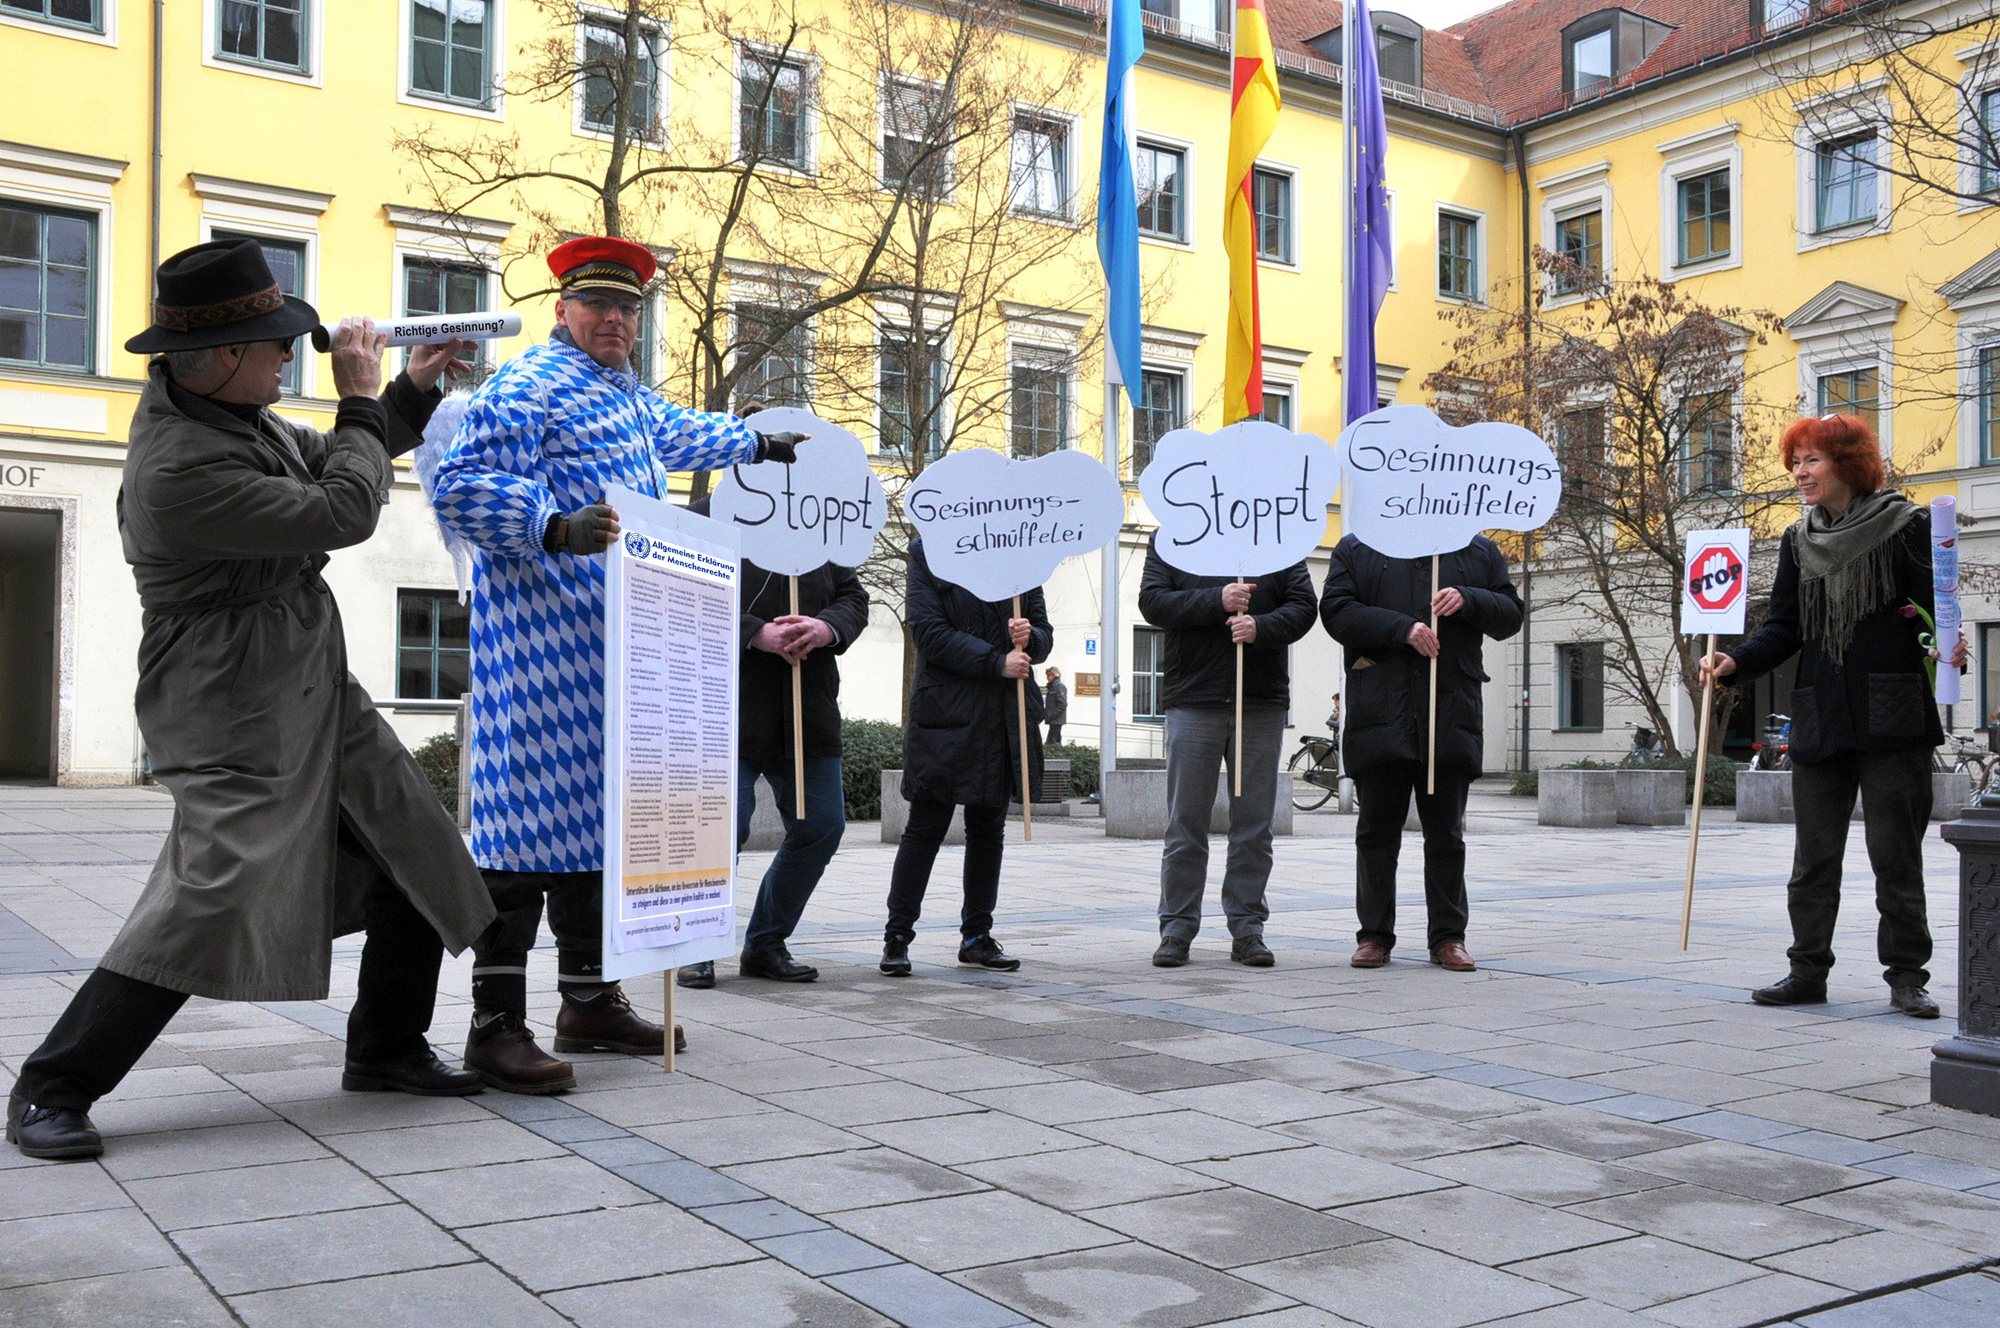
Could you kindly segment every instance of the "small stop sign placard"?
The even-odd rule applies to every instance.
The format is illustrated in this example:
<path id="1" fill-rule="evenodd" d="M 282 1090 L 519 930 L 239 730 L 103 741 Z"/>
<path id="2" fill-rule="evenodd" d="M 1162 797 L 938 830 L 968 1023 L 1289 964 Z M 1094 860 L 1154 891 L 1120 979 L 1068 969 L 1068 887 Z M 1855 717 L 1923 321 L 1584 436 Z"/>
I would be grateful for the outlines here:
<path id="1" fill-rule="evenodd" d="M 1693 634 L 1740 634 L 1744 629 L 1748 573 L 1749 531 L 1745 529 L 1693 532 L 1687 537 L 1681 631 Z"/>

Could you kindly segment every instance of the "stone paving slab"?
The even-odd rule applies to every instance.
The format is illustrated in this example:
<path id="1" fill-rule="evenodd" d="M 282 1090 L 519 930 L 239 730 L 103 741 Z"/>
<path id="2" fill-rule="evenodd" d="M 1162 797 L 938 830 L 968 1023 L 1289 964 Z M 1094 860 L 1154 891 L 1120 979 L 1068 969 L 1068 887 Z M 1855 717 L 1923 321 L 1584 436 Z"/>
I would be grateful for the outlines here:
<path id="1" fill-rule="evenodd" d="M 949 900 L 960 854 L 941 854 L 937 925 L 923 928 L 910 980 L 875 973 L 881 887 L 893 850 L 851 834 L 793 946 L 825 976 L 807 988 L 741 980 L 726 963 L 715 991 L 675 993 L 694 1045 L 671 1080 L 640 1058 L 578 1057 L 579 1090 L 560 1098 L 418 1099 L 339 1092 L 340 1041 L 359 948 L 343 941 L 328 1002 L 190 1005 L 96 1117 L 109 1138 L 101 1163 L 39 1164 L 0 1149 L 0 1324 L 656 1325 L 1189 1325 L 1590 1328 L 1772 1324 L 1840 1328 L 2000 1324 L 2000 1123 L 1927 1105 L 1928 1046 L 1942 1030 L 1889 1013 L 1873 972 L 1863 846 L 1852 842 L 1832 1005 L 1761 1010 L 1743 992 L 1782 972 L 1789 827 L 1708 826 L 1693 949 L 1678 951 L 1679 833 L 1537 829 L 1531 805 L 1479 792 L 1468 822 L 1477 974 L 1449 975 L 1402 953 L 1380 972 L 1352 971 L 1352 817 L 1303 814 L 1273 873 L 1270 971 L 1230 965 L 1216 924 L 1181 971 L 1151 969 L 1157 860 L 1083 822 L 1038 825 L 1035 845 L 1010 843 L 997 930 L 1024 969 L 1003 975 L 953 965 Z M 12 1075 L 136 899 L 171 809 L 157 791 L 0 789 L 0 1072 Z M 1951 1012 L 1956 959 L 1955 857 L 1934 838 L 1925 847 L 1938 949 L 1933 991 Z M 447 962 L 433 1037 L 450 1056 L 469 1014 L 467 961 Z M 531 957 L 531 1022 L 546 1033 L 555 1010 L 552 951 Z M 660 1010 L 660 978 L 629 984 L 640 1009 Z"/>

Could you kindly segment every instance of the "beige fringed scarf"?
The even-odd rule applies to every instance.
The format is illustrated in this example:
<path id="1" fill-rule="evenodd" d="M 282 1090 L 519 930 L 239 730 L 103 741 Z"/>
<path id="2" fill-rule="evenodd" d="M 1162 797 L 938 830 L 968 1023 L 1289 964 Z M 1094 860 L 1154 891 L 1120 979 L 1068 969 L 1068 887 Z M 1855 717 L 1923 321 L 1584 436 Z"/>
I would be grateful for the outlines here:
<path id="1" fill-rule="evenodd" d="M 1855 496 L 1845 511 L 1837 517 L 1816 505 L 1792 528 L 1793 552 L 1799 568 L 1801 625 L 1805 638 L 1817 642 L 1834 665 L 1841 663 L 1858 621 L 1887 604 L 1896 591 L 1896 536 L 1924 510 L 1897 491 L 1885 489 Z"/>

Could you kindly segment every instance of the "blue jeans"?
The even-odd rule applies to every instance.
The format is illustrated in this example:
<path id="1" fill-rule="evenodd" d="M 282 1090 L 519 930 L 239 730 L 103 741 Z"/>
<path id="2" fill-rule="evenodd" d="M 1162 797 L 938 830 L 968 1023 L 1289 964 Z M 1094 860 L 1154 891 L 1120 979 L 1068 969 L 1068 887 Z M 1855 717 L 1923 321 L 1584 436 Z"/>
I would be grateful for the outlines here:
<path id="1" fill-rule="evenodd" d="M 780 760 L 766 767 L 738 758 L 738 848 L 747 840 L 755 808 L 756 782 L 760 775 L 769 780 L 785 830 L 785 839 L 762 879 L 744 941 L 744 953 L 783 947 L 797 926 L 824 871 L 839 846 L 845 827 L 842 763 L 840 757 L 818 757 L 805 760 L 806 818 L 797 818 L 791 759 Z"/>

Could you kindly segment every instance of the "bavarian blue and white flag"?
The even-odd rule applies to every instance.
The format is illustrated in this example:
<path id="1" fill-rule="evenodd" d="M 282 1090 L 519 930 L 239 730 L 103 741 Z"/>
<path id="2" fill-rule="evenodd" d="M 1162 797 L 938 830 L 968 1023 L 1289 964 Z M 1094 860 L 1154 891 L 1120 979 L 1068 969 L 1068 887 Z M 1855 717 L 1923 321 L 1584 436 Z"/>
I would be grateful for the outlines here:
<path id="1" fill-rule="evenodd" d="M 1106 326 L 1106 382 L 1123 385 L 1136 411 L 1141 380 L 1140 291 L 1135 163 L 1136 147 L 1134 69 L 1144 50 L 1141 0 L 1109 0 L 1107 82 L 1098 204 L 1098 248 L 1108 287 Z"/>

